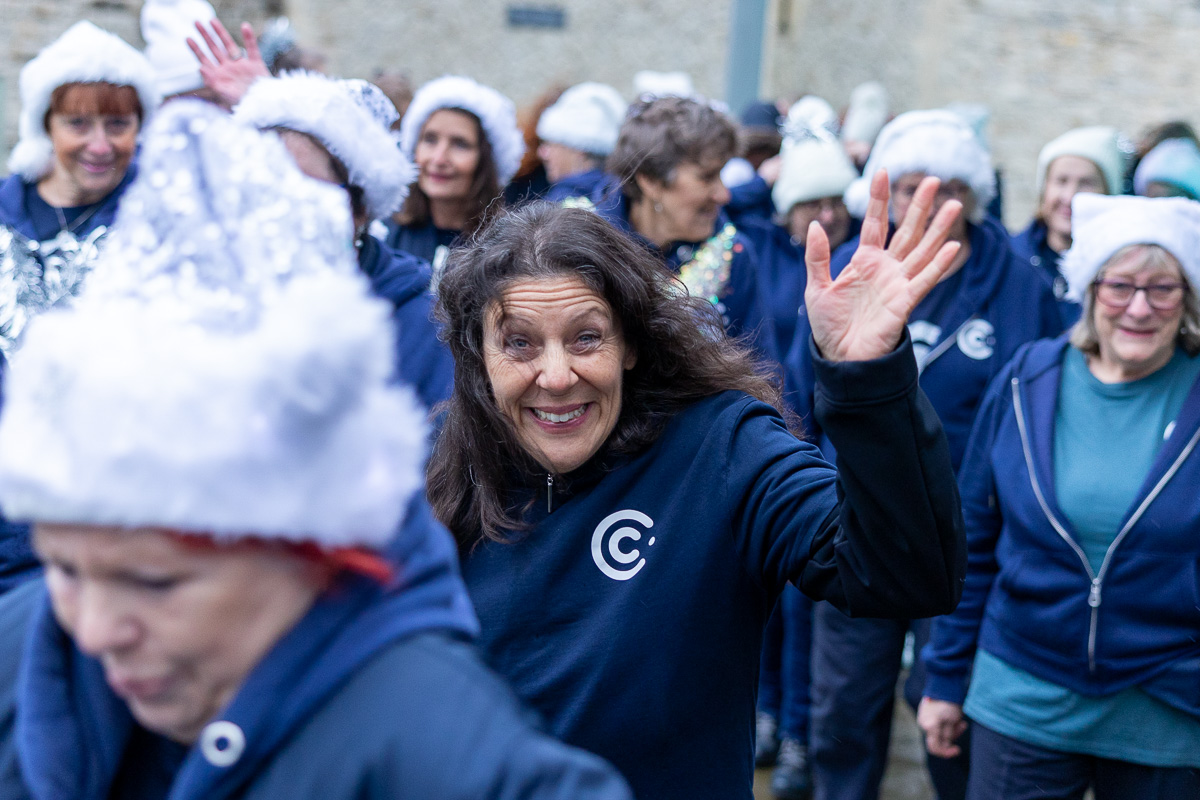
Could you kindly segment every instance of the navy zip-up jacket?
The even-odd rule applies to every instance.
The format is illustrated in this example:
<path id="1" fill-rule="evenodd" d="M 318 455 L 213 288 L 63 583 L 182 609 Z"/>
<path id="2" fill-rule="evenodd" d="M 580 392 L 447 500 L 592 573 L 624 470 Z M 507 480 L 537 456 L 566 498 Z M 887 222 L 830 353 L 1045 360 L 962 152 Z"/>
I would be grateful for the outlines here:
<path id="1" fill-rule="evenodd" d="M 616 179 L 601 169 L 592 169 L 566 176 L 551 184 L 545 195 L 545 201 L 558 203 L 576 197 L 593 197 L 609 191 L 619 191 Z"/>
<path id="2" fill-rule="evenodd" d="M 955 606 L 965 563 L 958 501 L 947 446 L 935 413 L 919 389 L 910 341 L 875 362 L 835 364 L 818 360 L 817 415 L 843 452 L 841 469 L 830 468 L 815 447 L 792 436 L 776 410 L 740 392 L 726 392 L 696 402 L 672 418 L 656 441 L 639 453 L 613 457 L 602 452 L 569 476 L 530 475 L 510 499 L 530 526 L 505 542 L 485 541 L 464 552 L 464 576 L 479 614 L 486 657 L 563 740 L 607 758 L 626 777 L 638 798 L 697 797 L 751 799 L 755 708 L 760 650 L 766 620 L 787 581 L 853 615 L 907 617 L 944 613 Z"/>
<path id="3" fill-rule="evenodd" d="M 0 634 L 27 632 L 27 647 L 16 688 L 16 761 L 10 757 L 12 730 L 0 730 L 0 798 L 44 800 L 249 800 L 420 800 L 482 798 L 569 800 L 631 800 L 626 785 L 613 770 L 596 757 L 565 746 L 537 731 L 509 688 L 484 666 L 468 642 L 477 626 L 459 576 L 454 545 L 418 497 L 391 552 L 399 567 L 399 579 L 387 588 L 360 577 L 340 579 L 254 668 L 214 724 L 241 731 L 245 748 L 222 764 L 200 743 L 187 749 L 137 727 L 124 703 L 107 687 L 100 662 L 79 652 L 53 619 L 44 588 L 34 584 L 0 600 Z M 11 720 L 10 709 L 0 707 L 0 720 Z M 2 659 L 0 667 L 12 669 L 12 659 Z"/>
<path id="4" fill-rule="evenodd" d="M 392 303 L 396 342 L 397 374 L 402 381 L 413 388 L 426 407 L 430 408 L 450 396 L 453 382 L 453 359 L 448 349 L 438 338 L 438 330 L 433 318 L 434 297 L 429 291 L 431 277 L 429 266 L 412 255 L 392 250 L 372 236 L 365 235 L 359 251 L 359 266 L 369 279 L 374 293 Z"/>
<path id="5" fill-rule="evenodd" d="M 443 246 L 448 248 L 452 246 L 462 232 L 439 229 L 431 222 L 422 226 L 400 225 L 389 219 L 384 223 L 388 233 L 383 242 L 394 251 L 410 254 L 431 265 L 436 265 L 438 248 Z"/>
<path id="6" fill-rule="evenodd" d="M 921 385 L 937 412 L 945 429 L 955 469 L 960 464 L 978 405 L 989 383 L 1023 344 L 1035 339 L 1057 335 L 1063 328 L 1050 286 L 1010 251 L 1008 234 L 997 221 L 987 218 L 969 227 L 971 254 L 961 268 L 963 281 L 953 302 L 937 320 L 928 320 L 942 331 L 936 341 L 920 341 Z M 809 434 L 818 438 L 827 458 L 834 459 L 833 449 L 812 418 L 813 372 L 806 345 L 811 333 L 806 317 L 801 316 L 785 365 L 789 401 L 802 419 Z M 830 270 L 835 277 L 849 262 L 859 243 L 857 237 L 836 250 Z M 909 325 L 915 339 L 921 339 L 916 325 Z"/>
<path id="7" fill-rule="evenodd" d="M 722 212 L 714 225 L 713 240 L 697 242 L 673 242 L 662 250 L 635 231 L 629 220 L 629 205 L 626 196 L 610 184 L 601 184 L 596 195 L 589 198 L 597 213 L 660 258 L 671 271 L 677 274 L 707 246 L 716 240 L 723 238 L 732 225 L 732 241 L 729 250 L 728 277 L 715 291 L 715 296 L 707 295 L 721 314 L 727 333 L 733 337 L 746 336 L 749 345 L 756 349 L 761 357 L 772 363 L 779 363 L 781 356 L 777 349 L 773 320 L 764 307 L 758 283 L 758 262 L 752 242 L 732 224 Z"/>
<path id="8" fill-rule="evenodd" d="M 761 176 L 755 175 L 750 181 L 730 188 L 730 201 L 725 207 L 726 214 L 739 226 L 749 220 L 770 221 L 775 212 L 772 196 L 772 189 Z"/>
<path id="9" fill-rule="evenodd" d="M 776 334 L 777 352 L 783 355 L 788 353 L 795 336 L 798 319 L 803 310 L 806 282 L 805 247 L 795 243 L 786 229 L 767 220 L 751 217 L 737 220 L 739 230 L 746 235 L 754 246 L 759 266 L 758 282 L 763 305 L 772 318 Z M 851 218 L 849 237 L 857 237 L 861 226 L 860 220 Z"/>
<path id="10" fill-rule="evenodd" d="M 961 704 L 966 695 L 969 670 L 977 647 L 1023 670 L 1086 696 L 1104 696 L 1135 686 L 1177 708 L 1200 718 L 1200 491 L 1200 453 L 1200 381 L 1192 387 L 1169 438 L 1164 443 L 1098 573 L 1092 569 L 1057 501 L 1052 460 L 1055 416 L 1064 354 L 1069 346 L 1066 336 L 1034 343 L 1023 349 L 991 386 L 981 408 L 960 477 L 970 562 L 962 601 L 954 613 L 934 621 L 931 641 L 924 651 L 928 673 L 926 695 Z"/>
<path id="11" fill-rule="evenodd" d="M 1067 300 L 1066 295 L 1068 288 L 1066 279 L 1060 274 L 1059 267 L 1061 255 L 1050 248 L 1047 242 L 1047 226 L 1039 220 L 1035 219 L 1022 231 L 1011 236 L 1011 244 L 1014 254 L 1019 258 L 1028 262 L 1051 286 L 1058 303 L 1064 329 L 1073 325 L 1079 318 L 1081 311 L 1080 304 Z"/>
<path id="12" fill-rule="evenodd" d="M 20 176 L 14 174 L 0 182 L 0 223 L 13 229 L 26 238 L 37 241 L 39 237 L 25 204 L 25 192 L 28 185 Z M 128 169 L 125 176 L 113 191 L 102 200 L 98 209 L 86 220 L 72 231 L 78 236 L 85 236 L 100 226 L 111 226 L 115 218 L 120 199 L 137 174 L 136 164 L 132 163 Z"/>

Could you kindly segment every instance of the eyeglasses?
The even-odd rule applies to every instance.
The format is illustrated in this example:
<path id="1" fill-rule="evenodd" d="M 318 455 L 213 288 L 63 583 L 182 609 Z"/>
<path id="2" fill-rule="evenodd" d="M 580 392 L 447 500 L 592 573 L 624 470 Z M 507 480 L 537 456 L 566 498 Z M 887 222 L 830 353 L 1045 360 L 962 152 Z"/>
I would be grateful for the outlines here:
<path id="1" fill-rule="evenodd" d="M 1095 281 L 1097 301 L 1114 308 L 1126 308 L 1131 302 L 1138 291 L 1144 292 L 1147 302 L 1152 309 L 1160 311 L 1174 310 L 1182 302 L 1186 286 L 1182 283 L 1162 283 L 1143 285 L 1137 285 L 1124 281 L 1102 279 Z"/>

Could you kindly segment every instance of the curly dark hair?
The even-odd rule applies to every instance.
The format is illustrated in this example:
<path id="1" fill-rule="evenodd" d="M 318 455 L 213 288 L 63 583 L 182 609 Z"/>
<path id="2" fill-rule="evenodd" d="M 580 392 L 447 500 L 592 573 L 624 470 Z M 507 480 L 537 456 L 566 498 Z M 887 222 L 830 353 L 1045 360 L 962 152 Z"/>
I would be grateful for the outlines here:
<path id="1" fill-rule="evenodd" d="M 624 374 L 621 411 L 614 428 L 601 450 L 608 456 L 639 452 L 656 440 L 672 416 L 697 400 L 728 390 L 739 390 L 770 404 L 786 415 L 775 375 L 745 345 L 726 336 L 720 318 L 709 302 L 692 296 L 652 254 L 592 212 L 535 202 L 496 220 L 465 247 L 452 251 L 438 291 L 437 312 L 455 362 L 454 388 L 426 475 L 429 498 L 437 518 L 453 532 L 461 548 L 468 549 L 485 538 L 504 542 L 507 532 L 525 529 L 509 495 L 514 476 L 544 474 L 545 470 L 519 444 L 512 423 L 495 404 L 484 358 L 485 317 L 516 282 L 576 276 L 609 304 L 620 335 L 637 356 L 635 365 Z"/>
<path id="2" fill-rule="evenodd" d="M 685 161 L 702 163 L 710 161 L 724 163 L 736 154 L 738 143 L 736 126 L 729 117 L 706 104 L 692 99 L 676 97 L 659 97 L 639 100 L 630 106 L 613 152 L 608 156 L 606 170 L 620 181 L 622 192 L 632 201 L 641 200 L 642 192 L 635 178 L 642 175 L 665 185 L 672 184 L 678 165 Z"/>

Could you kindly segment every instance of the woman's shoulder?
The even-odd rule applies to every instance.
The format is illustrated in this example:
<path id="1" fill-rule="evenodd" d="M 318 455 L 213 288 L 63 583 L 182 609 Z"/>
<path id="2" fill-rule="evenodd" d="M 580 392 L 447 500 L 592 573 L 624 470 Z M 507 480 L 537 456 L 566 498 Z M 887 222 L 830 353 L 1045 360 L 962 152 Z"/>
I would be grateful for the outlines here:
<path id="1" fill-rule="evenodd" d="M 25 207 L 25 194 L 27 185 L 20 175 L 12 174 L 0 181 L 0 224 L 15 228 L 28 217 Z"/>
<path id="2" fill-rule="evenodd" d="M 399 640 L 375 656 L 337 690 L 333 698 L 296 733 L 247 795 L 248 800 L 281 796 L 326 797 L 462 797 L 487 794 L 522 771 L 550 782 L 568 778 L 571 769 L 620 782 L 599 760 L 554 742 L 538 733 L 510 687 L 485 665 L 474 646 L 446 633 L 427 632 Z M 600 796 L 625 797 L 619 792 Z"/>

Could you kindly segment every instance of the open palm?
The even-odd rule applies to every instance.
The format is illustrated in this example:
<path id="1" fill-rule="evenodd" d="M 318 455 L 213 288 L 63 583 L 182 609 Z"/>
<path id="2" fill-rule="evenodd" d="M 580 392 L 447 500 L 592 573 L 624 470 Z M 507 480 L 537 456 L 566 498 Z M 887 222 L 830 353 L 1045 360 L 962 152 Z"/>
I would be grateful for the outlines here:
<path id="1" fill-rule="evenodd" d="M 940 181 L 928 177 L 919 185 L 905 217 L 887 244 L 889 188 L 887 172 L 881 169 L 872 180 L 869 203 L 861 232 L 860 243 L 851 260 L 834 281 L 831 277 L 829 241 L 818 223 L 810 225 L 806 242 L 807 285 L 805 295 L 807 314 L 816 345 L 824 358 L 834 361 L 872 360 L 893 351 L 901 340 L 909 317 L 915 307 L 949 270 L 961 245 L 944 241 L 962 207 L 956 200 L 944 203 L 926 230 L 926 224 Z"/>
<path id="2" fill-rule="evenodd" d="M 212 19 L 210 33 L 202 22 L 196 22 L 196 29 L 208 48 L 207 53 L 194 39 L 188 38 L 187 43 L 200 64 L 200 72 L 205 84 L 217 97 L 222 105 L 230 109 L 237 104 L 253 82 L 270 74 L 262 58 L 252 27 L 247 23 L 243 23 L 240 30 L 244 46 L 244 53 L 218 19 Z"/>

